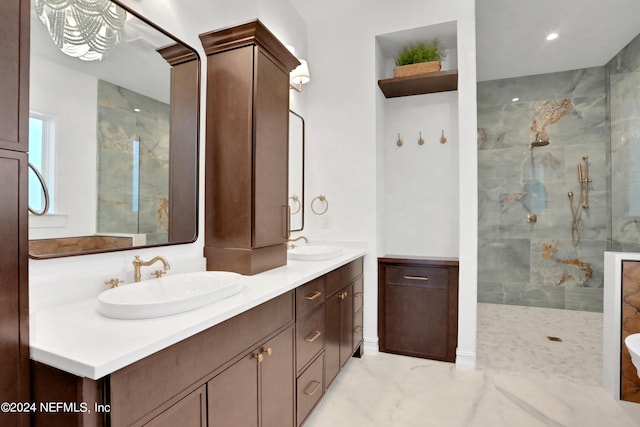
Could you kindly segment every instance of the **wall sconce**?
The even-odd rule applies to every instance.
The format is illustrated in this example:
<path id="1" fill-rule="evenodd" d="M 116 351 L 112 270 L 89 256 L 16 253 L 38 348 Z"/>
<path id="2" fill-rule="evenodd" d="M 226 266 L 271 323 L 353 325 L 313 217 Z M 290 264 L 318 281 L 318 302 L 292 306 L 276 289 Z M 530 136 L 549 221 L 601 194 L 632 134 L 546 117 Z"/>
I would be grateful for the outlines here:
<path id="1" fill-rule="evenodd" d="M 300 65 L 296 68 L 290 73 L 290 88 L 295 90 L 298 92 L 302 92 L 302 85 L 307 83 L 310 81 L 309 70 L 308 66 L 307 61 L 303 59 L 299 59 Z"/>

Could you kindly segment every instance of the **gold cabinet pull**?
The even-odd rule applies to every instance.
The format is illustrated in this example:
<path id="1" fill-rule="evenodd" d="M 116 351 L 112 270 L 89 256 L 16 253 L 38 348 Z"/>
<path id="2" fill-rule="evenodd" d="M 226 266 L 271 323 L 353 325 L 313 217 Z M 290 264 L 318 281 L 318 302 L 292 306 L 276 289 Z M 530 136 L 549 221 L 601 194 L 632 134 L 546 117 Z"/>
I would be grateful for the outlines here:
<path id="1" fill-rule="evenodd" d="M 411 280 L 428 281 L 429 279 L 428 277 L 418 276 L 412 276 L 406 275 L 405 274 L 404 279 Z"/>
<path id="2" fill-rule="evenodd" d="M 273 352 L 273 351 L 271 347 L 266 348 L 266 349 L 263 347 L 260 352 L 262 354 L 266 354 L 267 356 L 271 356 Z"/>
<path id="3" fill-rule="evenodd" d="M 315 332 L 306 338 L 305 337 L 305 341 L 311 343 L 321 336 L 321 331 L 317 330 Z"/>
<path id="4" fill-rule="evenodd" d="M 343 300 L 347 298 L 348 294 L 346 291 L 344 292 L 343 292 L 339 294 L 338 293 L 338 298 L 341 300 Z"/>
<path id="5" fill-rule="evenodd" d="M 255 352 L 252 356 L 252 359 L 256 359 L 258 363 L 261 363 L 263 361 L 264 357 L 262 353 L 260 352 L 256 353 Z"/>
<path id="6" fill-rule="evenodd" d="M 362 292 L 356 292 L 355 294 L 354 292 L 354 297 L 361 297 L 365 294 Z"/>
<path id="7" fill-rule="evenodd" d="M 316 291 L 312 293 L 306 296 L 305 295 L 305 299 L 311 301 L 316 299 L 322 295 L 322 292 L 318 291 Z"/>
<path id="8" fill-rule="evenodd" d="M 311 381 L 311 382 L 307 388 L 304 392 L 305 395 L 311 396 L 320 388 L 321 382 L 317 381 Z M 311 385 L 312 388 L 313 386 L 312 390 L 309 390 Z"/>
<path id="9" fill-rule="evenodd" d="M 359 325 L 354 328 L 354 332 L 358 333 L 363 331 L 363 327 Z"/>

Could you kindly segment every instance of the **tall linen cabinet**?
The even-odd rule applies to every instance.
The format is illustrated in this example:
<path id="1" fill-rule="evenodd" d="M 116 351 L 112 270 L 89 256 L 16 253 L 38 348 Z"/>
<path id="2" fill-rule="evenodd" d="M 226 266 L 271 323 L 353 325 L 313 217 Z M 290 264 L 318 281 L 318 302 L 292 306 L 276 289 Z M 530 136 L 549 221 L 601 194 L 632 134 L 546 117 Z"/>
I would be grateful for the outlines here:
<path id="1" fill-rule="evenodd" d="M 29 44 L 30 1 L 26 0 L 3 0 L 0 4 L 0 15 L 2 19 L 0 26 L 0 141 L 0 251 L 0 348 L 0 402 L 30 402 L 29 374 L 28 295 L 28 216 L 27 205 L 28 193 L 27 178 L 28 158 Z M 0 426 L 28 426 L 30 421 L 28 413 L 0 412 Z"/>
<path id="2" fill-rule="evenodd" d="M 289 236 L 288 183 L 289 72 L 300 64 L 293 54 L 257 19 L 248 23 L 199 35 L 207 57 L 207 85 L 205 191 L 205 253 L 208 270 L 228 270 L 251 275 L 287 264 L 286 243 Z"/>

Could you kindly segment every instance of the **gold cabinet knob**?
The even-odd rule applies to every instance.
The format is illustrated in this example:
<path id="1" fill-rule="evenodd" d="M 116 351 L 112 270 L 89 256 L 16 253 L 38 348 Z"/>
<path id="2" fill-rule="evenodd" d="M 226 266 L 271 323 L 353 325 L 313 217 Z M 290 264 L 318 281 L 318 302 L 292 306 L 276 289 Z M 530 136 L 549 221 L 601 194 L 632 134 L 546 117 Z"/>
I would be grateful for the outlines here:
<path id="1" fill-rule="evenodd" d="M 261 350 L 261 353 L 266 353 L 267 356 L 271 356 L 273 352 L 271 347 L 265 349 L 264 346 Z"/>
<path id="2" fill-rule="evenodd" d="M 259 353 L 254 353 L 252 356 L 252 358 L 256 359 L 258 363 L 261 363 L 263 361 L 264 357 L 262 353 L 263 352 L 257 352 Z"/>

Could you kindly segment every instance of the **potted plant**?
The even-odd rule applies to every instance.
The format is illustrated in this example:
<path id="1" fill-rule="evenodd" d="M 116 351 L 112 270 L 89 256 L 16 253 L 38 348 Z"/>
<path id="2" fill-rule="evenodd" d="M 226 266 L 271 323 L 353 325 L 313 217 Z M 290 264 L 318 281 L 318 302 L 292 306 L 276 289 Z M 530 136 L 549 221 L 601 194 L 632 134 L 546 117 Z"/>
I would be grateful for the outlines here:
<path id="1" fill-rule="evenodd" d="M 396 66 L 394 70 L 394 77 L 401 77 L 441 71 L 441 60 L 445 58 L 446 54 L 438 39 L 435 39 L 430 42 L 420 42 L 405 47 L 398 55 L 396 62 Z"/>

